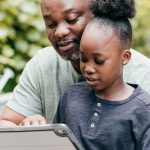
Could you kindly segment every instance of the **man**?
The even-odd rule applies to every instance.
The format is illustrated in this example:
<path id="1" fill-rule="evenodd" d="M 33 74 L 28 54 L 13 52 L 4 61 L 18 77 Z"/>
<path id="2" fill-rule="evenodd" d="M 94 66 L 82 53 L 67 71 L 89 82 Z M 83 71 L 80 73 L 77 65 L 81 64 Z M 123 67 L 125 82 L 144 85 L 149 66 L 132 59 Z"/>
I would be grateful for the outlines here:
<path id="1" fill-rule="evenodd" d="M 14 96 L 13 100 L 9 101 L 1 116 L 0 126 L 13 125 L 17 125 L 21 123 L 26 117 L 38 114 L 43 116 L 46 118 L 47 122 L 52 121 L 54 114 L 56 110 L 60 95 L 67 86 L 79 81 L 83 79 L 80 73 L 79 62 L 79 49 L 80 39 L 84 29 L 89 20 L 92 18 L 92 14 L 88 8 L 90 0 L 70 0 L 68 3 L 68 0 L 41 0 L 41 7 L 44 20 L 45 21 L 48 38 L 51 43 L 53 47 L 47 47 L 39 51 L 27 64 L 20 78 L 20 82 L 14 90 Z M 150 63 L 149 59 L 135 51 L 131 49 L 132 53 L 132 57 L 130 63 L 126 67 L 124 73 L 124 78 L 126 82 L 135 83 L 139 84 L 142 88 L 146 90 L 150 93 Z M 45 120 L 40 119 L 41 123 L 45 123 Z M 32 120 L 32 124 L 36 124 L 36 123 Z M 38 115 L 35 118 L 37 121 Z"/>

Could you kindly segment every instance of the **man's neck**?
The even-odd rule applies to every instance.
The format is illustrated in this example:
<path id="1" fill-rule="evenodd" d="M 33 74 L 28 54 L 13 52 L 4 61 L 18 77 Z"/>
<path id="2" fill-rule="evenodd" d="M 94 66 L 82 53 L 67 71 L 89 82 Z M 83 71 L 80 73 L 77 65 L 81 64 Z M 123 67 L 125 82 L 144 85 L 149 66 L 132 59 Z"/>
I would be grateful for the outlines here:
<path id="1" fill-rule="evenodd" d="M 80 67 L 80 61 L 78 60 L 74 61 L 71 61 L 71 63 L 74 69 L 80 74 L 81 74 Z"/>

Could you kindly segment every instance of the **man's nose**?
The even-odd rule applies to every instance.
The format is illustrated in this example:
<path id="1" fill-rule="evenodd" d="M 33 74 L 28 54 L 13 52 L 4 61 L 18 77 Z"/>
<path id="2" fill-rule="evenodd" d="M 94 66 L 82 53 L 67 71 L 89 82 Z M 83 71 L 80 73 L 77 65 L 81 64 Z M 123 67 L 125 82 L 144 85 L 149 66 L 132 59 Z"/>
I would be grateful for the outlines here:
<path id="1" fill-rule="evenodd" d="M 70 31 L 68 27 L 65 23 L 61 23 L 63 24 L 59 24 L 56 29 L 55 32 L 55 37 L 59 38 L 63 38 L 61 37 L 68 35 Z"/>

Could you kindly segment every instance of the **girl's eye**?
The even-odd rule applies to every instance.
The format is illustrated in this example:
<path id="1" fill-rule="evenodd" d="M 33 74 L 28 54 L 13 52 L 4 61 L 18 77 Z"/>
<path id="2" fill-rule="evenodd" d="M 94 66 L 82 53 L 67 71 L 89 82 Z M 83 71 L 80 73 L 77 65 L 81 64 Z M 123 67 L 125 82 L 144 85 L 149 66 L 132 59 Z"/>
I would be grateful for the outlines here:
<path id="1" fill-rule="evenodd" d="M 95 63 L 99 65 L 100 65 L 104 64 L 104 60 L 99 60 L 95 59 Z"/>

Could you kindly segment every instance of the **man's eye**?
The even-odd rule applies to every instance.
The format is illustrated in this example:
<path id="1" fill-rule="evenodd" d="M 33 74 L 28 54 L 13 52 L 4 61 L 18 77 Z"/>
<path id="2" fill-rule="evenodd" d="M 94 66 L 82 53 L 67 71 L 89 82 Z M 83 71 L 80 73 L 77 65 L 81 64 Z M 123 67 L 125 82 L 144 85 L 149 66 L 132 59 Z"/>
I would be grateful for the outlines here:
<path id="1" fill-rule="evenodd" d="M 80 58 L 81 62 L 86 63 L 87 62 L 87 58 L 83 57 Z"/>
<path id="2" fill-rule="evenodd" d="M 104 60 L 97 60 L 96 58 L 95 63 L 99 65 L 100 65 L 104 64 Z"/>
<path id="3" fill-rule="evenodd" d="M 55 28 L 56 24 L 57 23 L 51 23 L 46 25 L 48 26 L 46 27 L 53 29 L 51 28 Z"/>
<path id="4" fill-rule="evenodd" d="M 67 21 L 69 24 L 73 24 L 77 22 L 78 21 L 78 17 L 77 17 L 73 19 L 67 19 Z"/>

